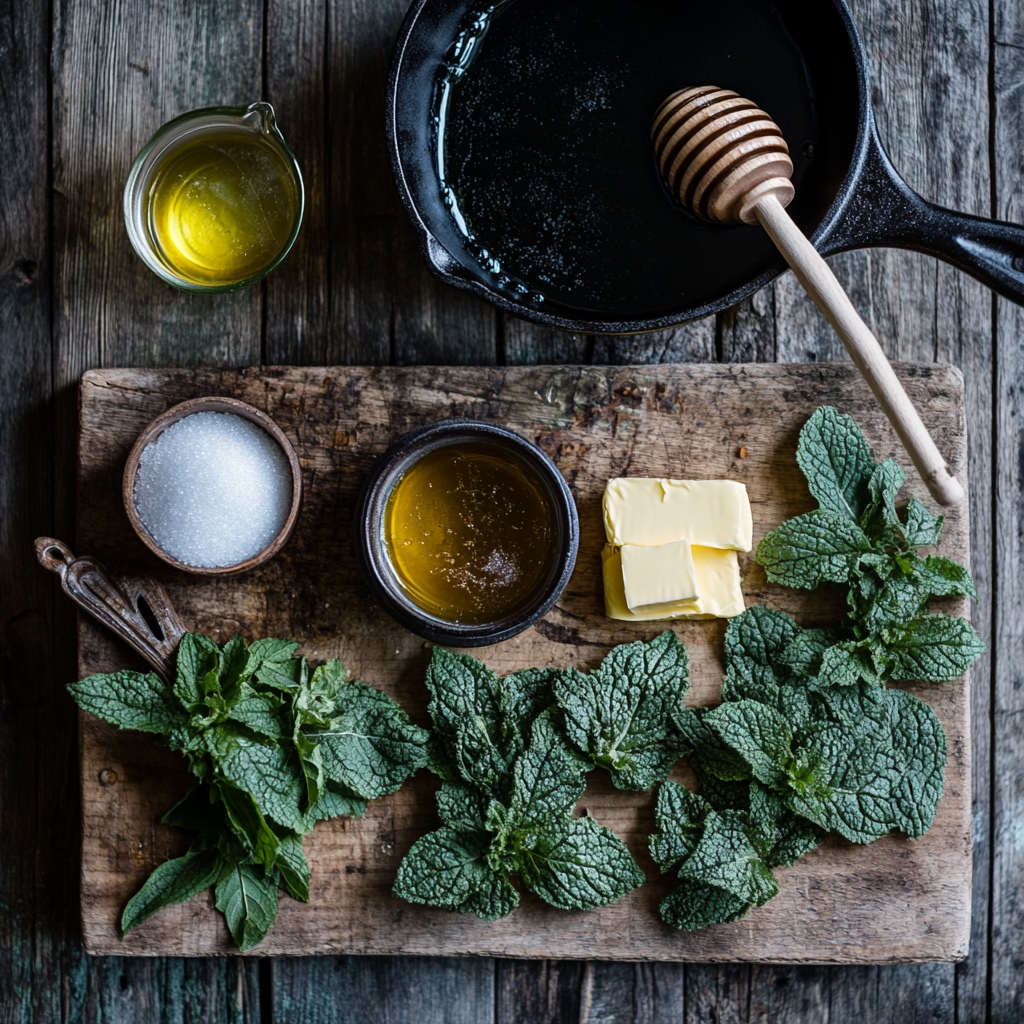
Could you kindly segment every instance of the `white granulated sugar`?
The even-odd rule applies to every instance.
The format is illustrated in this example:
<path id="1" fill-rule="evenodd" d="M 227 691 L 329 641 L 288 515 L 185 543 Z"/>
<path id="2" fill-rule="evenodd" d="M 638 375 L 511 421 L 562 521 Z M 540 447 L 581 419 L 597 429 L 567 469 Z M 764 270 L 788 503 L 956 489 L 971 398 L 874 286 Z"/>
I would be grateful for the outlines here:
<path id="1" fill-rule="evenodd" d="M 275 538 L 287 519 L 291 507 L 292 485 L 290 466 L 276 441 L 258 426 L 232 413 L 198 412 L 173 423 L 142 451 L 133 494 L 138 515 L 160 548 L 180 562 L 197 567 L 221 567 L 234 565 L 259 553 Z"/>

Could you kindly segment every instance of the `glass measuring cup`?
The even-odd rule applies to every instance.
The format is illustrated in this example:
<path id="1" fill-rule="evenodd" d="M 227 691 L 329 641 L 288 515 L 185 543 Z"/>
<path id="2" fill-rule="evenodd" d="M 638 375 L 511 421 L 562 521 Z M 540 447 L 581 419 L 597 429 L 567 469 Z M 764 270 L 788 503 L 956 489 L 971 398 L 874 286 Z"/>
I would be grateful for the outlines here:
<path id="1" fill-rule="evenodd" d="M 300 167 L 278 129 L 272 105 L 261 101 L 244 108 L 206 108 L 188 112 L 166 123 L 149 140 L 134 161 L 124 190 L 123 207 L 127 232 L 135 250 L 152 271 L 172 285 L 193 292 L 221 292 L 245 287 L 265 277 L 287 255 L 299 231 L 304 209 L 304 190 Z"/>

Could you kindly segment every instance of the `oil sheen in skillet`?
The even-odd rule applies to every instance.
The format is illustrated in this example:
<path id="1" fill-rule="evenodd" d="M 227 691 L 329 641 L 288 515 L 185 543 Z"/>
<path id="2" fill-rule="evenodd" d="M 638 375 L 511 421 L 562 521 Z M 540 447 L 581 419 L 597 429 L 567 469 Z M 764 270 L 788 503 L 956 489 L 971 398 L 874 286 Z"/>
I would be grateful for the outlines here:
<path id="1" fill-rule="evenodd" d="M 404 591 L 419 608 L 447 622 L 474 625 L 496 622 L 529 606 L 547 582 L 555 553 L 557 523 L 546 489 L 533 469 L 507 449 L 486 443 L 447 444 L 422 456 L 407 469 L 390 493 L 385 512 L 385 536 L 389 559 Z"/>
<path id="2" fill-rule="evenodd" d="M 763 0 L 507 0 L 469 20 L 452 48 L 437 94 L 437 163 L 445 199 L 473 257 L 505 288 L 544 308 L 556 306 L 621 315 L 648 315 L 723 295 L 766 268 L 775 254 L 769 238 L 756 227 L 718 227 L 697 221 L 669 198 L 655 166 L 649 134 L 654 112 L 667 95 L 685 85 L 710 83 L 734 90 L 758 103 L 779 124 L 792 152 L 797 198 L 791 211 L 800 219 L 800 181 L 813 155 L 815 125 L 809 75 L 773 4 Z"/>

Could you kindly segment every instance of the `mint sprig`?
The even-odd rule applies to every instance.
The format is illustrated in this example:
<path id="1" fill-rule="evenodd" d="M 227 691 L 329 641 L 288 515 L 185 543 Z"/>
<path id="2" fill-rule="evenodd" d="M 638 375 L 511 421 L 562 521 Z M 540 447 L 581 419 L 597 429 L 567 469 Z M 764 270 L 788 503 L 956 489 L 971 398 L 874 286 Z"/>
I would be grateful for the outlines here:
<path id="1" fill-rule="evenodd" d="M 565 725 L 556 702 L 556 690 L 571 696 L 579 716 L 570 735 L 608 737 L 600 751 L 612 750 L 611 733 L 594 726 L 583 675 L 531 669 L 501 677 L 472 657 L 435 648 L 425 681 L 432 695 L 429 709 L 435 728 L 430 767 L 445 781 L 436 797 L 442 827 L 417 840 L 399 866 L 393 892 L 411 902 L 443 907 L 493 920 L 514 911 L 520 899 L 513 877 L 558 909 L 589 909 L 615 901 L 643 882 L 644 877 L 620 838 L 588 817 L 575 817 L 573 811 L 585 787 L 584 773 L 593 766 L 585 750 L 567 742 Z M 662 639 L 624 654 L 643 682 L 632 702 L 613 703 L 622 750 L 636 754 L 641 739 L 625 740 L 649 690 L 650 675 L 667 680 L 678 672 L 679 654 L 665 655 L 670 645 Z"/>
<path id="2" fill-rule="evenodd" d="M 340 815 L 361 816 L 368 800 L 397 790 L 406 777 L 427 763 L 428 732 L 415 726 L 396 701 L 363 683 L 351 681 L 339 660 L 312 669 L 304 658 L 294 657 L 298 644 L 274 638 L 247 644 L 237 635 L 221 647 L 201 634 L 186 634 L 179 645 L 175 679 L 169 688 L 156 674 L 126 671 L 89 677 L 67 688 L 80 707 L 119 727 L 156 733 L 172 749 L 184 754 L 197 783 L 164 817 L 163 822 L 198 833 L 188 853 L 158 866 L 125 908 L 121 920 L 122 936 L 165 906 L 188 899 L 212 885 L 236 945 L 244 952 L 262 941 L 275 919 L 278 887 L 302 902 L 309 899 L 309 867 L 302 850 L 302 836 L 311 832 L 316 821 Z"/>

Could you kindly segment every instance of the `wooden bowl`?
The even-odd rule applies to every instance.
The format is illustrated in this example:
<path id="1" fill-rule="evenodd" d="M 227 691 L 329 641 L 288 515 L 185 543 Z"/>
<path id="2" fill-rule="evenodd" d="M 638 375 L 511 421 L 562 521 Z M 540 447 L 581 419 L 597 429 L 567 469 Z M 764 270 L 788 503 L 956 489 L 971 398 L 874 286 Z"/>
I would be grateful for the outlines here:
<path id="1" fill-rule="evenodd" d="M 213 396 L 189 400 L 173 406 L 150 422 L 138 437 L 128 457 L 123 477 L 122 490 L 124 506 L 131 525 L 146 547 L 165 562 L 182 571 L 205 576 L 232 576 L 246 572 L 266 562 L 280 551 L 294 530 L 300 511 L 302 495 L 301 468 L 297 454 L 287 437 L 270 416 L 250 405 L 229 397 Z M 144 525 L 137 511 L 134 498 L 135 484 L 142 452 L 168 427 L 189 415 L 202 412 L 231 413 L 259 426 L 276 441 L 287 460 L 292 478 L 292 497 L 290 511 L 282 528 L 270 543 L 254 556 L 232 565 L 208 567 L 190 565 L 179 561 L 160 547 Z"/>

